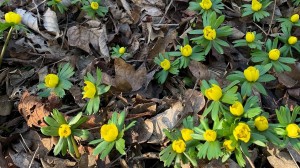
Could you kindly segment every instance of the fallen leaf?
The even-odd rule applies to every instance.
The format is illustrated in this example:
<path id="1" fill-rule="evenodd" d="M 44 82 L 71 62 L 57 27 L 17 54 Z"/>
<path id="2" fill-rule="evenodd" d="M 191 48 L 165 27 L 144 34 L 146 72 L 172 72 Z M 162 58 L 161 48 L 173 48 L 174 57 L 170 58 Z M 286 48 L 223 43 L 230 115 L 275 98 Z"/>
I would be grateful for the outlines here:
<path id="1" fill-rule="evenodd" d="M 12 103 L 7 95 L 3 95 L 1 96 L 0 97 L 0 108 L 1 106 L 0 116 L 5 116 L 10 115 L 11 111 L 12 111 L 12 107 L 13 107 Z"/>
<path id="2" fill-rule="evenodd" d="M 27 122 L 27 125 L 30 127 L 34 126 L 41 127 L 48 125 L 44 122 L 43 118 L 49 115 L 50 113 L 46 108 L 45 110 L 45 106 L 37 97 L 33 96 L 31 96 L 27 91 L 23 93 L 22 97 L 18 106 L 18 109 L 21 114 Z"/>
<path id="3" fill-rule="evenodd" d="M 201 111 L 205 106 L 205 99 L 202 93 L 196 90 L 188 89 L 184 94 L 185 101 L 190 101 L 191 103 L 192 108 L 194 113 L 197 113 Z"/>
<path id="4" fill-rule="evenodd" d="M 269 156 L 267 158 L 270 164 L 275 168 L 281 168 L 285 167 L 290 168 L 298 168 L 297 164 L 294 162 L 290 155 L 286 152 L 279 152 L 279 153 L 275 155 Z"/>
<path id="5" fill-rule="evenodd" d="M 194 77 L 200 80 L 207 79 L 209 79 L 210 75 L 211 75 L 208 69 L 208 67 L 200 62 L 194 61 L 192 60 L 189 65 L 189 68 L 192 73 Z"/>
<path id="6" fill-rule="evenodd" d="M 41 159 L 41 161 L 43 168 L 59 168 L 74 167 L 76 164 L 76 162 L 71 161 L 67 159 L 63 159 L 55 157 L 49 156 L 46 157 Z"/>
<path id="7" fill-rule="evenodd" d="M 60 33 L 59 27 L 56 14 L 55 12 L 50 9 L 52 8 L 48 8 L 46 12 L 45 12 L 43 16 L 44 26 L 46 30 L 54 34 L 58 37 Z"/>
<path id="8" fill-rule="evenodd" d="M 19 152 L 21 153 L 9 153 L 9 157 L 10 156 L 12 160 L 15 165 L 21 168 L 28 168 L 30 166 L 32 168 L 39 168 L 41 167 L 40 163 L 36 162 L 38 161 L 32 160 L 33 158 L 33 156 L 29 154 L 24 152 Z"/>

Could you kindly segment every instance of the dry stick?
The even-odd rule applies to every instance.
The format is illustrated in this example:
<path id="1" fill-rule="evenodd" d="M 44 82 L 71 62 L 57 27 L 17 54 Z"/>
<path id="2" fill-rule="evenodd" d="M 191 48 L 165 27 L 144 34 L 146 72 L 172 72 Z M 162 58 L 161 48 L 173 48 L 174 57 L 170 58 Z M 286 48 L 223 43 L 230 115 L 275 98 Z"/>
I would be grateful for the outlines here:
<path id="1" fill-rule="evenodd" d="M 13 27 L 12 25 L 10 29 L 7 37 L 4 45 L 1 52 L 0 59 L 0 67 L 1 67 L 3 56 L 7 47 L 9 41 L 12 33 Z"/>
<path id="2" fill-rule="evenodd" d="M 268 35 L 259 25 L 254 22 L 251 23 L 255 24 L 267 37 Z"/>
<path id="3" fill-rule="evenodd" d="M 168 6 L 167 7 L 163 17 L 161 18 L 158 24 L 160 24 L 165 17 L 170 7 L 173 2 L 173 0 L 171 0 Z"/>
<path id="4" fill-rule="evenodd" d="M 274 18 L 276 6 L 276 0 L 274 2 L 274 3 L 272 15 L 271 20 L 269 26 L 269 28 L 267 33 L 269 36 L 269 34 L 271 30 L 272 25 Z M 267 38 L 266 37 L 266 39 L 267 39 Z M 266 41 L 266 40 L 265 39 L 265 41 Z"/>
<path id="5" fill-rule="evenodd" d="M 36 154 L 39 149 L 39 144 L 37 148 L 35 151 L 33 156 L 32 157 L 30 164 L 29 164 L 28 168 L 31 168 L 32 165 Z"/>

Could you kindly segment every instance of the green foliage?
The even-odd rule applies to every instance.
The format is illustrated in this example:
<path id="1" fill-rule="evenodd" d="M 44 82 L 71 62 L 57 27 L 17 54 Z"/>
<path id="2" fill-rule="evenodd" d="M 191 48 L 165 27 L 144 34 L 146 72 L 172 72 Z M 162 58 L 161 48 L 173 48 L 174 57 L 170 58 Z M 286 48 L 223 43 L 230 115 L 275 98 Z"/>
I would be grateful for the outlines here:
<path id="1" fill-rule="evenodd" d="M 266 45 L 265 51 L 261 50 L 254 50 L 251 54 L 251 61 L 255 63 L 257 63 L 261 62 L 261 65 L 271 64 L 271 65 L 276 72 L 278 72 L 291 71 L 291 67 L 285 64 L 294 64 L 296 61 L 297 60 L 293 58 L 285 57 L 286 56 L 282 54 L 282 48 L 279 49 L 280 53 L 281 53 L 279 59 L 277 60 L 273 60 L 269 58 L 269 52 L 273 49 L 278 49 L 278 38 L 275 38 L 273 42 L 269 39 L 267 40 Z"/>
<path id="2" fill-rule="evenodd" d="M 155 75 L 155 77 L 161 85 L 162 84 L 166 81 L 166 80 L 169 74 L 170 73 L 174 75 L 178 75 L 179 72 L 178 67 L 180 62 L 179 59 L 177 59 L 171 63 L 170 64 L 170 68 L 168 70 L 164 70 L 164 69 L 159 72 Z M 157 65 L 161 66 L 161 62 L 163 62 L 166 58 L 166 60 L 171 61 L 170 58 L 169 53 L 165 52 L 167 53 L 162 54 L 160 53 L 158 57 L 155 57 L 154 61 Z"/>
<path id="3" fill-rule="evenodd" d="M 300 21 L 299 21 L 295 23 L 292 22 L 290 18 L 278 18 L 277 21 L 278 21 L 282 24 L 280 24 L 282 30 L 283 29 L 285 28 L 289 30 L 290 29 L 294 26 L 300 27 Z M 300 1 L 299 2 L 300 4 Z"/>
<path id="4" fill-rule="evenodd" d="M 61 12 L 59 13 L 63 13 L 68 10 L 66 6 L 64 6 L 61 2 L 61 0 L 49 0 L 51 1 L 47 2 L 47 5 L 52 7 L 52 8 L 57 9 Z"/>
<path id="5" fill-rule="evenodd" d="M 263 37 L 261 33 L 259 33 L 257 34 L 254 30 L 255 40 L 252 42 L 247 42 L 246 39 L 242 39 L 233 41 L 234 45 L 234 47 L 247 46 L 251 48 L 252 49 L 256 49 L 261 50 L 262 48 L 263 42 L 261 42 L 261 40 Z"/>
<path id="6" fill-rule="evenodd" d="M 89 71 L 85 77 L 84 75 L 84 81 L 88 81 L 94 84 L 96 88 L 96 92 L 94 96 L 91 98 L 89 98 L 88 102 L 85 109 L 85 112 L 89 115 L 97 113 L 99 111 L 100 103 L 100 98 L 104 93 L 108 92 L 111 86 L 109 85 L 107 86 L 102 84 L 102 74 L 101 70 L 97 68 L 96 73 L 96 77 L 95 79 Z"/>
<path id="7" fill-rule="evenodd" d="M 50 88 L 45 85 L 45 82 L 41 83 L 37 86 L 39 90 L 43 90 L 43 91 L 38 93 L 38 96 L 43 97 L 47 97 L 52 93 L 53 93 L 59 97 L 61 98 L 64 97 L 65 93 L 65 90 L 69 90 L 72 86 L 73 85 L 70 81 L 70 77 L 73 76 L 74 72 L 74 68 L 69 64 L 71 63 L 66 63 L 68 64 L 64 64 L 64 66 L 59 66 L 57 75 L 59 79 L 59 82 L 54 88 Z"/>
<path id="8" fill-rule="evenodd" d="M 114 146 L 115 146 L 116 150 L 121 154 L 124 155 L 126 154 L 125 149 L 125 140 L 123 139 L 124 133 L 127 130 L 135 125 L 136 121 L 131 122 L 129 125 L 125 126 L 124 122 L 126 116 L 125 111 L 122 111 L 119 115 L 116 111 L 112 114 L 112 118 L 108 121 L 108 124 L 113 124 L 117 126 L 118 130 L 118 135 L 116 139 L 114 141 L 110 142 L 104 140 L 103 138 L 94 140 L 89 143 L 90 144 L 95 145 L 93 144 L 98 144 L 93 151 L 93 155 L 99 155 L 100 153 L 100 159 L 102 159 L 102 160 L 110 153 Z"/>
<path id="9" fill-rule="evenodd" d="M 257 11 L 253 11 L 252 9 L 252 5 L 250 4 L 246 4 L 242 5 L 243 8 L 242 13 L 242 17 L 247 16 L 253 14 L 253 18 L 254 22 L 258 22 L 262 19 L 269 16 L 270 15 L 266 10 L 266 9 L 272 2 L 273 1 L 265 0 L 261 0 L 260 3 L 262 4 L 262 8 L 261 9 Z"/>
<path id="10" fill-rule="evenodd" d="M 204 29 L 199 29 L 190 31 L 189 34 L 195 35 L 199 35 L 199 37 L 192 38 L 191 40 L 196 42 L 196 43 L 204 48 L 204 52 L 206 56 L 212 48 L 213 47 L 218 53 L 223 54 L 224 52 L 222 46 L 224 47 L 228 47 L 230 45 L 225 41 L 220 38 L 222 37 L 226 37 L 232 34 L 232 28 L 229 26 L 224 26 L 220 27 L 222 23 L 223 23 L 225 19 L 225 15 L 220 15 L 222 16 L 217 17 L 217 13 L 213 12 L 212 13 L 203 18 L 203 25 Z M 214 39 L 213 40 L 209 40 L 204 37 L 204 33 L 203 30 L 208 26 L 209 26 L 216 31 L 216 35 Z"/>
<path id="11" fill-rule="evenodd" d="M 121 47 L 118 45 L 115 46 L 117 47 L 112 47 L 112 53 L 111 51 L 112 58 L 119 58 L 124 56 L 128 54 L 129 53 L 124 52 L 126 53 L 120 53 L 119 51 Z M 126 52 L 126 47 L 125 50 Z"/>
<path id="12" fill-rule="evenodd" d="M 291 32 L 291 28 L 286 27 L 282 27 L 282 29 L 281 29 L 283 33 L 283 35 L 278 37 L 281 42 L 284 43 L 283 47 L 281 47 L 281 52 L 282 50 L 283 55 L 287 56 L 289 55 L 293 56 L 293 51 L 296 50 L 299 54 L 300 52 L 300 42 L 298 41 L 294 44 L 289 44 L 288 39 L 292 36 Z"/>
<path id="13" fill-rule="evenodd" d="M 201 0 L 196 0 L 196 2 L 193 1 L 189 2 L 189 6 L 188 9 L 196 11 L 199 11 L 203 18 L 207 17 L 210 14 L 214 11 L 215 12 L 219 14 L 223 13 L 220 11 L 224 9 L 224 3 L 223 5 L 222 0 L 211 0 L 212 5 L 210 9 L 203 9 L 200 4 L 203 1 Z"/>
<path id="14" fill-rule="evenodd" d="M 108 8 L 100 5 L 101 4 L 101 0 L 83 0 L 82 5 L 84 6 L 80 9 L 83 9 L 86 13 L 87 11 L 88 16 L 92 17 L 93 18 L 97 17 L 95 16 L 97 15 L 101 17 L 105 16 L 108 11 Z M 98 9 L 93 9 L 91 5 L 94 2 L 98 3 Z"/>
<path id="15" fill-rule="evenodd" d="M 59 136 L 59 130 L 61 126 L 61 125 L 65 124 L 69 125 L 71 130 L 71 134 L 69 136 L 65 137 L 60 137 L 58 142 L 55 146 L 54 151 L 54 155 L 58 155 L 60 153 L 64 156 L 67 152 L 67 151 L 71 154 L 76 154 L 77 158 L 78 156 L 78 150 L 77 145 L 74 139 L 74 136 L 80 137 L 81 139 L 86 140 L 90 134 L 89 131 L 82 129 L 78 129 L 78 127 L 82 124 L 87 121 L 87 117 L 82 116 L 82 112 L 78 113 L 75 117 L 69 119 L 69 121 L 66 121 L 64 115 L 61 113 L 56 109 L 54 109 L 52 114 L 49 116 L 44 117 L 44 121 L 48 124 L 48 126 L 42 127 L 41 130 L 42 133 L 47 136 Z"/>

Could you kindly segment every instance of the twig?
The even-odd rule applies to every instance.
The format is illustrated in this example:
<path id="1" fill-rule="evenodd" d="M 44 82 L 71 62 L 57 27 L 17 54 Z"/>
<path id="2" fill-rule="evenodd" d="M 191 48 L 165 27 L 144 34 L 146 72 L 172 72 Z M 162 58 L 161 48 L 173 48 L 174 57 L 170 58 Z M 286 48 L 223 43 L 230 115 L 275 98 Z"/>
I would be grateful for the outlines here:
<path id="1" fill-rule="evenodd" d="M 11 36 L 13 30 L 13 26 L 12 25 L 7 36 L 3 47 L 1 52 L 0 59 L 0 68 L 1 66 L 3 57 L 6 49 Z"/>
<path id="2" fill-rule="evenodd" d="M 23 134 L 19 134 L 24 144 L 27 149 L 25 150 L 28 150 L 30 153 L 31 151 L 27 145 L 22 135 Z"/>
<path id="3" fill-rule="evenodd" d="M 62 42 L 61 47 L 62 49 L 65 41 L 65 36 L 64 35 L 66 34 L 68 26 L 68 16 L 67 14 L 66 23 L 66 24 L 63 36 L 62 37 Z"/>
<path id="4" fill-rule="evenodd" d="M 259 25 L 254 22 L 251 23 L 255 24 L 267 37 L 268 35 Z"/>
<path id="5" fill-rule="evenodd" d="M 276 6 L 276 0 L 274 2 L 274 3 L 272 15 L 271 20 L 269 26 L 269 28 L 267 34 L 268 36 L 271 30 L 272 25 L 274 18 Z M 267 39 L 267 38 L 266 37 L 266 39 Z"/>
<path id="6" fill-rule="evenodd" d="M 160 20 L 158 24 L 160 24 L 165 17 L 170 7 L 173 2 L 173 0 L 171 0 L 165 11 L 164 15 L 163 16 Z"/>
<path id="7" fill-rule="evenodd" d="M 35 149 L 34 155 L 33 155 L 30 163 L 28 168 L 32 168 L 31 167 L 33 163 L 33 161 L 37 152 L 39 149 L 39 144 L 36 150 Z"/>
<path id="8" fill-rule="evenodd" d="M 180 25 L 178 24 L 154 24 L 152 25 L 156 27 L 165 26 L 176 26 L 176 27 Z"/>

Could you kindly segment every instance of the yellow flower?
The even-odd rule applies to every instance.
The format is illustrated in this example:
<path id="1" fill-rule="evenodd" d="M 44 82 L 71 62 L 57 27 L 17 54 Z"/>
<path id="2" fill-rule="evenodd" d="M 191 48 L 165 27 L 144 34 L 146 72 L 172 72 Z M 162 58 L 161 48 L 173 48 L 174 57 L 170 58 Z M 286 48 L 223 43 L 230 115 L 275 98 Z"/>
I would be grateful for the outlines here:
<path id="1" fill-rule="evenodd" d="M 248 68 L 244 70 L 244 75 L 247 81 L 251 82 L 255 82 L 259 79 L 260 73 L 258 69 L 252 66 L 249 66 Z"/>
<path id="2" fill-rule="evenodd" d="M 247 32 L 245 38 L 248 43 L 252 43 L 255 39 L 255 35 L 254 32 Z"/>
<path id="3" fill-rule="evenodd" d="M 188 44 L 183 47 L 181 46 L 180 50 L 182 55 L 186 57 L 189 57 L 192 53 L 192 47 Z"/>
<path id="4" fill-rule="evenodd" d="M 5 14 L 5 20 L 7 23 L 11 23 L 18 24 L 20 23 L 22 19 L 20 15 L 14 12 L 9 12 Z"/>
<path id="5" fill-rule="evenodd" d="M 267 118 L 263 116 L 259 116 L 255 119 L 255 123 L 254 123 L 256 128 L 258 129 L 256 130 L 263 131 L 264 131 L 268 129 L 268 127 L 269 127 Z"/>
<path id="6" fill-rule="evenodd" d="M 235 116 L 240 116 L 244 113 L 244 109 L 242 104 L 238 101 L 235 101 L 233 105 L 230 106 L 230 112 Z"/>
<path id="7" fill-rule="evenodd" d="M 203 0 L 198 4 L 200 5 L 202 9 L 207 10 L 208 10 L 212 7 L 212 3 L 211 0 Z"/>
<path id="8" fill-rule="evenodd" d="M 106 124 L 102 126 L 100 130 L 101 138 L 102 138 L 107 142 L 111 142 L 115 140 L 116 140 L 117 137 L 119 133 L 118 134 L 118 129 L 116 125 L 112 123 L 110 124 Z"/>
<path id="9" fill-rule="evenodd" d="M 170 69 L 171 65 L 170 61 L 168 59 L 164 59 L 160 64 L 161 67 L 166 71 Z"/>
<path id="10" fill-rule="evenodd" d="M 297 39 L 298 41 L 297 37 L 293 36 L 290 36 L 288 39 L 288 43 L 291 45 L 295 45 L 293 44 L 297 43 Z"/>
<path id="11" fill-rule="evenodd" d="M 262 4 L 257 0 L 252 0 L 252 10 L 256 12 L 257 11 L 258 11 L 262 8 Z"/>
<path id="12" fill-rule="evenodd" d="M 276 49 L 272 49 L 271 52 L 270 50 L 268 54 L 269 58 L 270 59 L 275 61 L 279 59 L 280 55 L 280 50 Z"/>
<path id="13" fill-rule="evenodd" d="M 298 125 L 294 123 L 291 123 L 293 124 L 289 124 L 286 128 L 287 134 L 288 137 L 293 138 L 299 138 L 300 136 L 300 129 Z"/>
<path id="14" fill-rule="evenodd" d="M 62 124 L 62 126 L 61 124 L 58 130 L 58 135 L 63 138 L 66 138 L 71 135 L 71 129 L 70 125 L 66 124 Z"/>
<path id="15" fill-rule="evenodd" d="M 295 14 L 291 16 L 290 19 L 291 22 L 296 23 L 299 21 L 299 14 Z"/>
<path id="16" fill-rule="evenodd" d="M 59 82 L 59 77 L 55 74 L 50 74 L 46 75 L 44 82 L 45 80 L 45 86 L 49 88 L 55 88 Z"/>
<path id="17" fill-rule="evenodd" d="M 203 34 L 205 39 L 210 40 L 210 41 L 215 39 L 216 37 L 216 30 L 211 28 L 211 26 L 206 26 L 203 30 Z"/>
<path id="18" fill-rule="evenodd" d="M 177 153 L 179 153 L 179 154 L 184 152 L 186 148 L 186 145 L 184 141 L 182 140 L 177 140 L 173 141 L 172 145 L 172 149 Z"/>
<path id="19" fill-rule="evenodd" d="M 119 54 L 123 55 L 126 51 L 126 48 L 125 47 L 121 47 L 119 50 Z"/>
<path id="20" fill-rule="evenodd" d="M 251 132 L 251 131 L 248 125 L 244 123 L 239 123 L 235 128 L 233 132 L 233 134 L 236 140 L 240 140 L 246 143 L 250 140 Z"/>
<path id="21" fill-rule="evenodd" d="M 226 150 L 227 152 L 231 152 L 235 150 L 235 148 L 236 147 L 232 146 L 233 141 L 231 140 L 225 140 L 223 144 L 223 146 Z"/>
<path id="22" fill-rule="evenodd" d="M 96 93 L 96 87 L 93 83 L 89 81 L 87 81 L 83 82 L 87 85 L 83 88 L 84 90 L 83 95 L 84 93 L 83 98 L 90 98 L 90 99 L 94 98 L 94 97 Z"/>
<path id="23" fill-rule="evenodd" d="M 222 90 L 218 85 L 214 84 L 212 84 L 212 87 L 208 89 L 205 90 L 205 95 L 209 100 L 218 101 L 222 96 Z"/>
<path id="24" fill-rule="evenodd" d="M 183 139 L 185 140 L 183 141 L 188 141 L 193 139 L 191 135 L 192 133 L 193 135 L 194 131 L 190 129 L 185 128 L 181 130 L 181 134 Z"/>
<path id="25" fill-rule="evenodd" d="M 55 2 L 59 3 L 63 0 L 55 0 Z"/>
<path id="26" fill-rule="evenodd" d="M 216 131 L 212 130 L 206 130 L 204 134 L 203 135 L 204 139 L 209 142 L 212 142 L 216 140 L 217 135 Z"/>
<path id="27" fill-rule="evenodd" d="M 93 10 L 96 10 L 100 7 L 99 6 L 98 2 L 91 2 L 91 5 L 90 5 Z"/>

